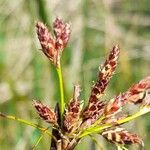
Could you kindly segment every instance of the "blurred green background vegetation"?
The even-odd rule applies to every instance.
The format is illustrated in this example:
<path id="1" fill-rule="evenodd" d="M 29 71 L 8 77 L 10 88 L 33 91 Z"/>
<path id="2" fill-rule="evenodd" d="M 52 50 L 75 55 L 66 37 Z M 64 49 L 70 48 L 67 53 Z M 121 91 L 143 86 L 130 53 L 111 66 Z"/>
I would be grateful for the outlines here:
<path id="1" fill-rule="evenodd" d="M 0 111 L 4 113 L 13 115 L 47 126 L 47 123 L 41 122 L 32 105 L 32 99 L 37 99 L 50 106 L 54 107 L 59 98 L 59 91 L 56 73 L 52 65 L 50 65 L 48 60 L 39 49 L 41 48 L 38 41 L 35 30 L 35 22 L 41 20 L 50 27 L 56 16 L 60 17 L 64 20 L 72 24 L 72 32 L 70 41 L 62 56 L 63 73 L 65 92 L 65 98 L 67 102 L 71 98 L 74 84 L 79 83 L 82 89 L 82 93 L 81 97 L 87 102 L 92 83 L 96 78 L 98 67 L 104 60 L 112 45 L 119 44 L 121 48 L 121 52 L 117 70 L 106 92 L 107 94 L 103 99 L 108 99 L 112 96 L 128 89 L 134 83 L 150 74 L 150 5 L 149 0 L 0 0 Z M 40 132 L 28 126 L 12 121 L 0 118 L 0 150 L 27 150 L 31 149 L 37 139 L 40 135 Z M 138 134 L 144 139 L 145 145 L 145 150 L 150 150 L 150 113 L 142 117 L 137 119 L 126 125 L 128 130 Z M 87 138 L 80 143 L 76 149 L 83 149 L 92 150 L 97 149 L 96 145 L 88 138 Z M 49 145 L 50 139 L 45 136 L 36 149 L 49 149 Z M 98 135 L 97 139 L 101 142 L 105 150 L 111 150 L 116 149 Z M 129 148 L 132 150 L 139 149 L 136 145 Z M 133 111 L 134 107 L 132 106 L 128 107 L 129 112 Z"/>

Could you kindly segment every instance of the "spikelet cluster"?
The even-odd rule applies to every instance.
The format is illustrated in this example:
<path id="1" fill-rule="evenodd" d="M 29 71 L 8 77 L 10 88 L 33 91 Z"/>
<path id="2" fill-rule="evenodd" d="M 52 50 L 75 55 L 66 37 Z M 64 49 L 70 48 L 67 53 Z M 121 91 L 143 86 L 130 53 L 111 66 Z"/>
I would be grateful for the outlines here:
<path id="1" fill-rule="evenodd" d="M 128 144 L 135 144 L 135 143 L 143 145 L 142 139 L 135 134 L 133 134 L 122 128 L 120 126 L 117 121 L 124 118 L 128 117 L 128 115 L 124 114 L 119 115 L 125 105 L 132 103 L 137 105 L 138 103 L 141 107 L 150 106 L 150 96 L 149 92 L 150 88 L 150 76 L 144 79 L 130 87 L 127 91 L 119 94 L 108 101 L 101 100 L 110 80 L 114 73 L 116 69 L 118 59 L 120 51 L 119 45 L 115 45 L 111 50 L 103 65 L 102 64 L 99 68 L 97 79 L 95 83 L 92 87 L 87 106 L 81 108 L 80 95 L 80 86 L 75 84 L 73 95 L 71 99 L 66 106 L 62 117 L 47 106 L 44 105 L 40 102 L 34 101 L 33 105 L 34 105 L 40 117 L 48 123 L 52 124 L 57 132 L 58 141 L 54 145 L 59 146 L 65 150 L 69 150 L 73 149 L 80 140 L 80 134 L 94 126 L 97 121 L 100 121 L 95 125 L 102 126 L 108 124 L 112 124 L 112 126 L 104 129 L 98 133 L 110 142 L 115 144 L 119 144 L 123 145 Z M 38 37 L 42 47 L 42 50 L 44 53 L 57 68 L 60 64 L 60 56 L 67 44 L 69 39 L 71 30 L 69 23 L 64 23 L 61 19 L 57 18 L 53 23 L 54 35 L 48 31 L 48 29 L 43 23 L 39 22 L 36 24 Z M 53 136 L 57 136 L 54 133 Z"/>
<path id="2" fill-rule="evenodd" d="M 150 76 L 145 78 L 137 83 L 133 85 L 126 91 L 115 96 L 109 100 L 103 100 L 103 96 L 112 76 L 116 69 L 120 52 L 120 49 L 118 45 L 113 46 L 108 55 L 105 61 L 99 68 L 98 72 L 97 79 L 91 89 L 89 96 L 87 105 L 84 106 L 81 100 L 80 92 L 81 92 L 79 85 L 75 85 L 72 97 L 68 103 L 64 104 L 63 99 L 63 84 L 61 78 L 61 74 L 60 61 L 61 55 L 68 42 L 70 37 L 71 29 L 69 24 L 64 22 L 60 18 L 56 18 L 54 22 L 52 27 L 53 31 L 49 32 L 48 28 L 45 24 L 41 22 L 37 22 L 36 27 L 37 35 L 42 48 L 42 51 L 54 66 L 56 67 L 59 78 L 60 84 L 61 98 L 60 103 L 58 102 L 54 110 L 48 106 L 37 100 L 33 100 L 33 104 L 40 118 L 47 123 L 52 126 L 52 132 L 48 130 L 47 132 L 48 128 L 42 127 L 25 120 L 10 115 L 6 115 L 0 112 L 0 117 L 1 117 L 17 121 L 34 127 L 46 133 L 52 137 L 50 150 L 73 150 L 83 137 L 90 135 L 94 133 L 100 135 L 106 139 L 106 140 L 120 148 L 127 149 L 123 146 L 133 144 L 138 144 L 144 146 L 143 140 L 137 135 L 132 133 L 121 127 L 121 125 L 142 115 L 150 111 Z M 126 104 L 131 105 L 129 104 L 135 105 L 139 107 L 139 111 L 134 114 L 127 114 L 123 109 Z M 42 135 L 37 141 L 36 145 L 40 142 Z"/>
<path id="3" fill-rule="evenodd" d="M 71 31 L 70 26 L 68 23 L 64 23 L 61 19 L 57 18 L 56 18 L 53 24 L 53 26 L 54 34 L 53 32 L 49 32 L 48 27 L 41 22 L 37 22 L 36 26 L 37 30 L 38 39 L 39 39 L 42 49 L 43 52 L 54 65 L 59 68 L 60 66 L 60 59 L 62 51 L 63 51 L 67 44 L 70 36 Z"/>

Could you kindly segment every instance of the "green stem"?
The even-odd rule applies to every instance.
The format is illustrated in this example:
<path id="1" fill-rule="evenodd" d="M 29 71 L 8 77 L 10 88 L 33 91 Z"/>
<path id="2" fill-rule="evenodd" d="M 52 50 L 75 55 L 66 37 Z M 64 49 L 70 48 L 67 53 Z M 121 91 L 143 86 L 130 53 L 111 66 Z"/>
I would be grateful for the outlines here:
<path id="1" fill-rule="evenodd" d="M 82 131 L 82 135 L 81 133 L 78 138 L 81 138 L 87 135 L 94 133 L 99 133 L 103 130 L 111 127 L 114 125 L 111 123 L 112 124 L 108 123 L 110 124 L 104 124 L 100 126 L 92 127 L 91 129 L 91 127 L 86 129 L 83 133 Z M 149 112 L 150 112 L 150 108 L 149 107 L 145 107 L 143 108 L 138 112 L 128 117 L 118 120 L 116 123 L 119 125 L 123 124 L 132 120 Z"/>
<path id="2" fill-rule="evenodd" d="M 93 127 L 99 124 L 100 124 L 100 123 L 104 118 L 105 120 L 105 116 L 101 116 L 92 126 Z"/>
<path id="3" fill-rule="evenodd" d="M 38 125 L 31 122 L 30 121 L 15 117 L 15 116 L 10 115 L 6 115 L 0 112 L 0 117 L 1 117 L 12 120 L 22 123 L 35 128 L 39 130 L 44 133 L 48 134 L 50 137 L 54 138 L 54 140 L 56 140 L 55 137 L 52 136 L 51 132 L 48 131 L 48 129 Z"/>
<path id="4" fill-rule="evenodd" d="M 117 150 L 129 150 L 127 148 L 122 145 L 115 145 L 117 146 Z"/>
<path id="5" fill-rule="evenodd" d="M 117 121 L 118 124 L 122 124 L 130 121 L 134 119 L 147 113 L 150 112 L 150 108 L 146 107 L 144 108 L 142 108 L 139 112 L 135 113 L 135 114 L 123 119 Z"/>
<path id="6" fill-rule="evenodd" d="M 63 80 L 62 75 L 61 66 L 58 68 L 56 68 L 59 80 L 60 96 L 61 96 L 60 106 L 61 116 L 62 117 L 64 110 L 65 103 L 64 102 L 64 93 L 63 84 Z"/>
<path id="7" fill-rule="evenodd" d="M 99 150 L 103 150 L 102 146 L 94 136 L 90 135 L 89 134 L 90 137 L 94 142 L 97 146 Z"/>
<path id="8" fill-rule="evenodd" d="M 49 129 L 49 127 L 47 128 L 46 129 L 40 136 L 37 140 L 33 147 L 32 146 L 32 150 L 34 150 L 40 142 L 41 141 L 43 137 L 45 132 Z"/>
<path id="9" fill-rule="evenodd" d="M 42 139 L 44 135 L 43 133 L 41 136 L 40 134 L 40 136 L 37 140 L 35 144 L 32 148 L 32 150 L 36 150 L 35 149 Z"/>

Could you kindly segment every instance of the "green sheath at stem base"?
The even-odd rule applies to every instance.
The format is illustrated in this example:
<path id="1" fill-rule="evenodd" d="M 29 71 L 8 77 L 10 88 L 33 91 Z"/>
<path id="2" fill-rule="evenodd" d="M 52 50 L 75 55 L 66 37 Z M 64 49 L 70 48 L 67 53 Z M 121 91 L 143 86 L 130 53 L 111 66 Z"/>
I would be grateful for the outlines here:
<path id="1" fill-rule="evenodd" d="M 64 98 L 64 94 L 63 83 L 62 74 L 61 67 L 57 68 L 56 68 L 59 80 L 60 96 L 61 97 L 60 106 L 61 118 L 62 118 L 64 111 L 64 105 L 65 107 Z"/>

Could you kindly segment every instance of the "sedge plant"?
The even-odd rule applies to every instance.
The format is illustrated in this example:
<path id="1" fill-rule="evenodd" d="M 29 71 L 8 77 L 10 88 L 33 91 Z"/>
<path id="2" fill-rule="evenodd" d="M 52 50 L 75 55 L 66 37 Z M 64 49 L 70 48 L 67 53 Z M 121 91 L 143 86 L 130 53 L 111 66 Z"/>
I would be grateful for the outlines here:
<path id="1" fill-rule="evenodd" d="M 51 140 L 50 150 L 73 150 L 82 139 L 87 136 L 90 136 L 93 141 L 102 149 L 100 142 L 95 139 L 93 135 L 97 134 L 105 138 L 106 140 L 115 145 L 118 150 L 127 150 L 126 145 L 134 144 L 138 144 L 144 147 L 144 143 L 142 139 L 137 135 L 135 133 L 131 133 L 122 127 L 121 125 L 139 117 L 149 112 L 150 112 L 150 95 L 149 91 L 150 87 L 150 77 L 147 77 L 137 83 L 133 85 L 125 92 L 119 94 L 108 101 L 103 100 L 102 97 L 105 93 L 105 90 L 108 84 L 116 69 L 118 59 L 120 51 L 120 49 L 118 45 L 113 46 L 105 61 L 103 65 L 100 66 L 98 72 L 97 79 L 92 87 L 87 106 L 83 107 L 80 100 L 80 85 L 75 85 L 71 100 L 66 104 L 66 100 L 64 98 L 64 92 L 62 71 L 61 66 L 60 59 L 63 52 L 69 40 L 71 31 L 70 24 L 63 22 L 60 18 L 56 18 L 53 24 L 53 32 L 50 32 L 45 24 L 41 22 L 37 22 L 36 27 L 38 38 L 42 48 L 42 52 L 46 55 L 50 62 L 55 66 L 58 76 L 60 92 L 60 101 L 56 105 L 55 110 L 45 105 L 41 102 L 33 99 L 33 105 L 41 119 L 51 125 L 52 131 L 48 128 L 37 125 L 29 121 L 12 116 L 1 113 L 0 114 L 1 117 L 17 121 L 35 128 L 41 131 L 42 133 L 41 137 L 37 141 L 34 146 L 33 149 L 38 145 L 44 135 L 44 134 L 48 134 Z M 133 114 L 126 114 L 122 111 L 124 106 L 128 104 L 133 104 L 139 106 L 139 111 Z"/>

